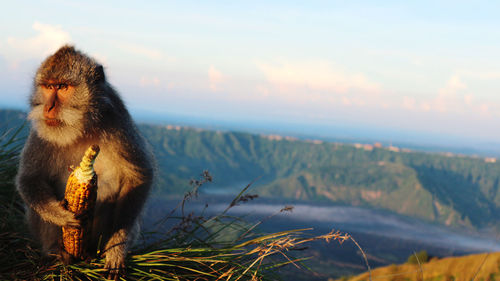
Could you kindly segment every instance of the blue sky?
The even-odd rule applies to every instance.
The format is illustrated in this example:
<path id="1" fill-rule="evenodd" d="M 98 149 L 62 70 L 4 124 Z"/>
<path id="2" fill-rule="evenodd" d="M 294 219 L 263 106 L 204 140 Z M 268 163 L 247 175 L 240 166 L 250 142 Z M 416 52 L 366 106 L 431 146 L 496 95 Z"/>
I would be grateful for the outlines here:
<path id="1" fill-rule="evenodd" d="M 0 99 L 4 105 L 21 107 L 25 105 L 34 72 L 43 58 L 65 43 L 70 43 L 94 57 L 106 67 L 108 77 L 132 110 L 185 115 L 246 122 L 264 121 L 351 126 L 413 131 L 424 134 L 438 134 L 498 142 L 500 138 L 500 34 L 499 4 L 487 1 L 330 1 L 109 1 L 11 1 L 3 5 L 0 29 Z"/>

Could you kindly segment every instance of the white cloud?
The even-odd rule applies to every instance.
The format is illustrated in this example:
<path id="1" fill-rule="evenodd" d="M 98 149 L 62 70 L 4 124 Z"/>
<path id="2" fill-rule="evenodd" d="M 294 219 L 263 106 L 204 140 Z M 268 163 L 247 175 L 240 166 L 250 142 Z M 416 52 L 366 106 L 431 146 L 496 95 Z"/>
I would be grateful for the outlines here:
<path id="1" fill-rule="evenodd" d="M 209 86 L 212 91 L 215 92 L 218 90 L 220 85 L 225 79 L 224 75 L 219 71 L 212 65 L 209 69 L 208 72 Z"/>
<path id="2" fill-rule="evenodd" d="M 463 111 L 464 100 L 459 95 L 460 91 L 467 89 L 467 85 L 463 82 L 458 75 L 452 75 L 445 86 L 439 90 L 438 95 L 432 102 L 432 105 L 434 109 L 441 112 L 454 111 Z"/>
<path id="3" fill-rule="evenodd" d="M 445 90 L 455 92 L 459 90 L 466 89 L 467 87 L 468 86 L 464 84 L 466 83 L 463 83 L 458 75 L 455 75 L 450 78 L 446 87 Z"/>
<path id="4" fill-rule="evenodd" d="M 481 104 L 479 107 L 481 113 L 484 114 L 488 114 L 490 110 L 490 106 L 487 104 Z"/>
<path id="5" fill-rule="evenodd" d="M 8 37 L 6 41 L 0 47 L 0 54 L 6 58 L 9 62 L 11 67 L 14 68 L 21 62 L 31 59 L 41 59 L 54 52 L 64 44 L 67 44 L 72 40 L 68 32 L 64 31 L 62 27 L 58 25 L 52 25 L 36 22 L 31 26 L 37 33 L 35 36 L 27 38 Z"/>
<path id="6" fill-rule="evenodd" d="M 489 71 L 477 70 L 473 71 L 469 70 L 460 70 L 456 72 L 458 73 L 462 76 L 480 80 L 500 80 L 500 71 Z"/>
<path id="7" fill-rule="evenodd" d="M 472 105 L 474 99 L 473 95 L 469 94 L 465 95 L 464 96 L 464 103 L 469 106 Z"/>
<path id="8" fill-rule="evenodd" d="M 144 87 L 156 87 L 160 86 L 160 79 L 156 76 L 149 77 L 145 76 L 141 76 L 140 81 L 139 79 L 139 84 Z"/>
<path id="9" fill-rule="evenodd" d="M 261 95 L 263 97 L 268 97 L 270 95 L 270 91 L 269 88 L 264 85 L 260 84 L 257 84 L 255 88 L 257 93 Z"/>
<path id="10" fill-rule="evenodd" d="M 500 108 L 500 104 L 496 101 L 492 100 L 486 101 L 475 97 L 472 91 L 469 87 L 463 80 L 461 76 L 456 74 L 449 77 L 442 88 L 438 89 L 436 94 L 434 97 L 419 99 L 415 96 L 404 96 L 400 104 L 401 108 L 408 110 L 426 112 L 435 112 L 446 115 L 453 114 L 458 114 L 464 116 L 471 114 L 486 117 L 494 115 L 500 115 L 495 109 Z"/>
<path id="11" fill-rule="evenodd" d="M 348 98 L 344 96 L 343 98 L 342 96 L 342 102 L 345 106 L 349 106 L 353 103 Z"/>
<path id="12" fill-rule="evenodd" d="M 415 110 L 416 108 L 416 99 L 412 97 L 405 96 L 403 99 L 403 108 L 410 110 Z"/>
<path id="13" fill-rule="evenodd" d="M 452 75 L 448 80 L 443 87 L 438 90 L 436 97 L 418 100 L 415 96 L 404 96 L 401 102 L 401 106 L 403 109 L 421 111 L 425 112 L 432 111 L 444 113 L 451 112 L 459 113 L 463 112 L 472 105 L 473 98 L 472 95 L 466 93 L 467 86 L 458 75 Z"/>
<path id="14" fill-rule="evenodd" d="M 330 63 L 323 61 L 303 61 L 301 62 L 284 62 L 277 64 L 273 64 L 265 62 L 258 62 L 257 66 L 263 73 L 268 81 L 281 91 L 285 92 L 294 91 L 298 89 L 312 90 L 343 94 L 352 91 L 361 91 L 369 93 L 377 92 L 381 89 L 378 84 L 368 80 L 362 73 L 347 73 L 341 70 L 334 68 Z"/>
<path id="15" fill-rule="evenodd" d="M 422 104 L 421 102 L 420 108 L 425 112 L 427 112 L 431 110 L 431 107 L 429 103 L 425 102 L 423 102 Z"/>

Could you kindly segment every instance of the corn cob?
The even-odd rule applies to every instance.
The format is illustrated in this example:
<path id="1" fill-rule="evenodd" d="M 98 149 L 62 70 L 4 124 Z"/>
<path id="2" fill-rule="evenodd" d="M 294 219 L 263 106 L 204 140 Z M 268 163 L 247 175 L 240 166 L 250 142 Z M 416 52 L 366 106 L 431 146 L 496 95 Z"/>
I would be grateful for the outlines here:
<path id="1" fill-rule="evenodd" d="M 77 215 L 82 214 L 92 215 L 97 195 L 97 176 L 93 167 L 95 160 L 99 152 L 99 145 L 91 145 L 86 151 L 78 167 L 74 169 L 68 178 L 65 193 L 65 201 L 67 209 Z M 91 217 L 82 223 L 81 227 L 77 228 L 73 227 L 62 227 L 63 244 L 65 251 L 75 258 L 85 259 L 87 253 L 85 251 L 91 231 Z"/>

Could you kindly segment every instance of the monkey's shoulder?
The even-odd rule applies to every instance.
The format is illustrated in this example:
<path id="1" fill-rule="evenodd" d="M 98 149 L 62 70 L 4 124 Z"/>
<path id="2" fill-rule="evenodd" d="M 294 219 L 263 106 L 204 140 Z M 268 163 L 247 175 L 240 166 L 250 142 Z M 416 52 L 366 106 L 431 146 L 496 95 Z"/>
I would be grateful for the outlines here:
<path id="1" fill-rule="evenodd" d="M 97 174 L 119 176 L 130 180 L 137 179 L 146 179 L 152 177 L 154 161 L 148 148 L 141 144 L 122 139 L 118 141 L 110 142 L 102 144 L 102 148 L 101 153 L 96 160 L 96 165 L 95 165 Z"/>

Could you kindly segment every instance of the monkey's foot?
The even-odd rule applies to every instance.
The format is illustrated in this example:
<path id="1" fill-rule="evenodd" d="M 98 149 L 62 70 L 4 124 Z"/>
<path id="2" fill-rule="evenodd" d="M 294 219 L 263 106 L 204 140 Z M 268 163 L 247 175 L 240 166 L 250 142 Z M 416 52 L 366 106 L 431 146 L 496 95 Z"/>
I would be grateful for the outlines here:
<path id="1" fill-rule="evenodd" d="M 106 260 L 104 267 L 105 271 L 106 278 L 109 280 L 119 280 L 120 278 L 125 276 L 125 266 L 124 261 L 114 261 Z"/>

